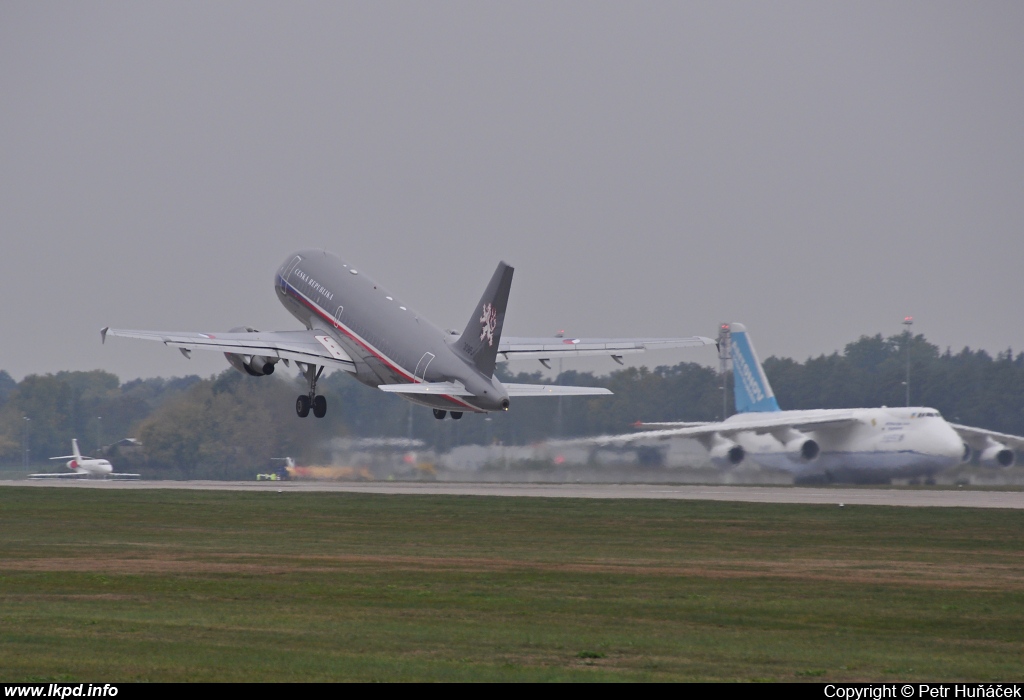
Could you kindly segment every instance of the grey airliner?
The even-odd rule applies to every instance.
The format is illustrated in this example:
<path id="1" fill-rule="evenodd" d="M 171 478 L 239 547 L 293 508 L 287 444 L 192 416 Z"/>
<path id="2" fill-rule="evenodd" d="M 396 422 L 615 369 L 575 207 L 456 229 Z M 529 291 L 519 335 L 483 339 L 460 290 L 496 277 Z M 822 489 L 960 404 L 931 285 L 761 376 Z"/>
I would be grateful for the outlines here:
<path id="1" fill-rule="evenodd" d="M 514 268 L 501 261 L 461 335 L 438 328 L 359 269 L 322 250 L 304 250 L 290 255 L 276 272 L 275 289 L 279 302 L 305 326 L 305 330 L 269 332 L 243 327 L 224 333 L 183 333 L 103 328 L 100 337 L 117 336 L 159 341 L 179 349 L 188 358 L 194 349 L 222 351 L 233 367 L 252 376 L 272 375 L 278 362 L 295 361 L 308 382 L 308 393 L 298 396 L 295 409 L 300 417 L 326 415 L 326 398 L 315 391 L 324 367 L 341 368 L 363 383 L 433 409 L 434 417 L 460 419 L 465 411 L 482 413 L 508 410 L 512 397 L 611 394 L 605 388 L 501 383 L 493 374 L 500 354 L 502 359 L 537 359 L 547 366 L 552 358 L 604 355 L 621 362 L 621 356 L 653 349 L 702 346 L 715 342 L 705 337 L 608 339 L 546 338 L 501 338 Z"/>

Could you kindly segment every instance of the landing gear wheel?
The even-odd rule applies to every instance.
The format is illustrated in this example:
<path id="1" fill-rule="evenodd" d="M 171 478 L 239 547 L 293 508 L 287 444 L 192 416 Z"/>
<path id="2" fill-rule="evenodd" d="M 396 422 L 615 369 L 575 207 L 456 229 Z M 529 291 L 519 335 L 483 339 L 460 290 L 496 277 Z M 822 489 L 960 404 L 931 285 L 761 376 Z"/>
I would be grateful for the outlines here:
<path id="1" fill-rule="evenodd" d="M 317 418 L 322 418 L 326 415 L 327 407 L 326 397 L 322 395 L 318 395 L 314 397 L 312 404 L 314 416 Z"/>
<path id="2" fill-rule="evenodd" d="M 435 418 L 439 420 L 443 420 L 447 413 L 445 410 L 437 409 L 433 409 L 433 414 Z"/>
<path id="3" fill-rule="evenodd" d="M 452 411 L 450 414 L 452 419 L 454 420 L 458 420 L 462 418 L 463 414 L 463 412 L 458 412 Z"/>
<path id="4" fill-rule="evenodd" d="M 296 401 L 296 413 L 300 418 L 304 418 L 308 416 L 310 410 L 311 404 L 309 397 L 306 395 L 300 395 Z"/>

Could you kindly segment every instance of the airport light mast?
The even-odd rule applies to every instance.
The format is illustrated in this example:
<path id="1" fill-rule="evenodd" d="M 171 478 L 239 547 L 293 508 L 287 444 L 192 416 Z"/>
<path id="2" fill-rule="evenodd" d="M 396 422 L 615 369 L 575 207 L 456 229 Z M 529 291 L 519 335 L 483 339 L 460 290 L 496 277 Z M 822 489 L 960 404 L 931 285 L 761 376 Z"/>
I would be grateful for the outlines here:
<path id="1" fill-rule="evenodd" d="M 912 336 L 910 329 L 913 323 L 913 316 L 905 316 L 902 323 L 906 326 L 905 336 L 906 354 L 906 379 L 905 383 L 906 399 L 906 406 L 910 407 L 910 375 L 911 363 L 910 348 Z"/>
<path id="2" fill-rule="evenodd" d="M 27 416 L 23 416 L 23 466 L 27 469 L 29 465 L 29 432 L 31 419 Z"/>
<path id="3" fill-rule="evenodd" d="M 728 381 L 727 383 L 731 348 L 730 323 L 721 323 L 716 343 L 718 348 L 719 362 L 719 369 L 722 385 L 721 384 L 723 403 L 722 418 L 723 422 L 728 416 L 727 409 L 727 393 Z"/>

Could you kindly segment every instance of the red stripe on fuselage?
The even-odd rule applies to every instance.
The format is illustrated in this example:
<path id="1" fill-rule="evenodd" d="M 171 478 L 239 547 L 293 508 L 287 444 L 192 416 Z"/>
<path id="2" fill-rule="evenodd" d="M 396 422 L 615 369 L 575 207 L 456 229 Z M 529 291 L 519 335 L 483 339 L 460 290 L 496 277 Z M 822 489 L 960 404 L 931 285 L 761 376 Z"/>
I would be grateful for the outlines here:
<path id="1" fill-rule="evenodd" d="M 335 328 L 343 333 L 392 370 L 404 375 L 410 379 L 409 383 L 425 383 L 374 348 L 352 331 L 343 326 L 335 319 L 329 316 L 315 304 L 307 299 L 304 295 L 286 281 L 279 277 L 284 283 L 285 289 L 294 293 L 294 298 L 304 305 L 323 320 L 327 321 Z M 458 405 L 470 408 L 475 411 L 479 409 L 455 397 L 448 395 L 440 395 L 444 398 Z"/>

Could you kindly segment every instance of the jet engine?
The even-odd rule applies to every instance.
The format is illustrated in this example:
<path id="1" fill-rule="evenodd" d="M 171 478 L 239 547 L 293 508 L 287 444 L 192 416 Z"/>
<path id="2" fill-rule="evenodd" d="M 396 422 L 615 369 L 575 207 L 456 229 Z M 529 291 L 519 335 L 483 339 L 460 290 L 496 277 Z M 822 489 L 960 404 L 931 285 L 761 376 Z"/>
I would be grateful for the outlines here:
<path id="1" fill-rule="evenodd" d="M 1015 461 L 1015 453 L 1004 444 L 989 440 L 987 446 L 979 454 L 979 460 L 982 465 L 992 467 L 1010 467 L 1014 465 Z"/>
<path id="2" fill-rule="evenodd" d="M 276 364 L 280 358 L 255 355 L 245 355 L 233 353 L 225 353 L 225 357 L 232 366 L 239 371 L 252 376 L 263 376 L 273 374 Z M 247 332 L 254 333 L 259 330 L 247 326 L 231 329 L 231 332 Z"/>
<path id="3" fill-rule="evenodd" d="M 270 358 L 263 356 L 254 356 L 231 353 L 225 353 L 225 356 L 230 364 L 236 369 L 251 376 L 263 376 L 273 374 L 278 358 Z"/>
<path id="4" fill-rule="evenodd" d="M 786 444 L 786 448 L 789 453 L 796 456 L 801 462 L 812 462 L 817 458 L 820 452 L 820 447 L 816 441 L 810 438 L 801 438 Z"/>
<path id="5" fill-rule="evenodd" d="M 804 463 L 813 462 L 817 459 L 821 449 L 816 440 L 808 437 L 799 431 L 800 430 L 790 430 L 786 431 L 786 435 L 780 436 L 776 436 L 780 442 L 784 445 L 786 454 L 795 462 L 802 462 Z"/>
<path id="6" fill-rule="evenodd" d="M 731 440 L 722 437 L 716 433 L 709 448 L 709 457 L 716 466 L 724 467 L 729 466 L 735 466 L 741 463 L 745 457 L 745 451 L 742 446 Z"/>
<path id="7" fill-rule="evenodd" d="M 820 453 L 820 445 L 813 439 L 800 431 L 790 428 L 781 433 L 773 434 L 776 439 L 783 444 L 785 453 L 792 462 L 807 463 L 814 461 Z"/>

